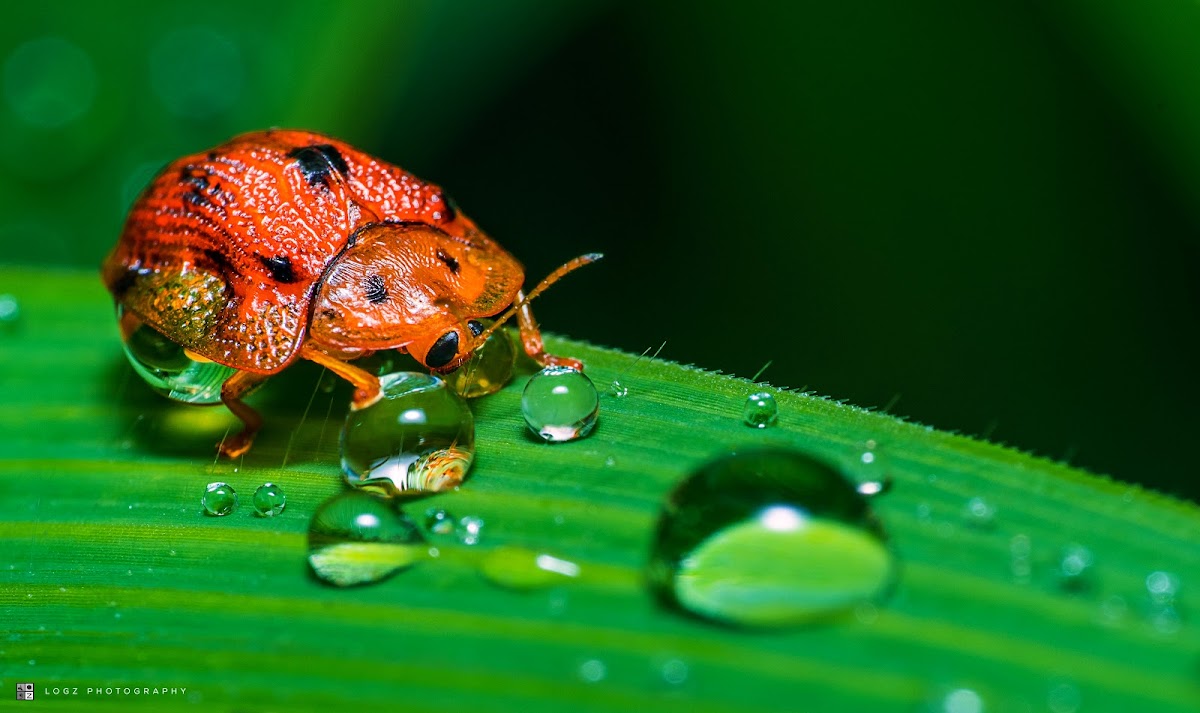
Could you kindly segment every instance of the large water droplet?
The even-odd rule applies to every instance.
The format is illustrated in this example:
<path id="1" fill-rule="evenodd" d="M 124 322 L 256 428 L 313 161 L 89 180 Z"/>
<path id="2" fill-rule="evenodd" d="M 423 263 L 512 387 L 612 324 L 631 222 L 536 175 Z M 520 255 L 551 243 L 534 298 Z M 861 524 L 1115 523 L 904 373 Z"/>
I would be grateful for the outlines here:
<path id="1" fill-rule="evenodd" d="M 511 339 L 505 329 L 499 329 L 490 335 L 485 342 L 474 350 L 469 358 L 457 369 L 444 377 L 450 387 L 465 398 L 475 398 L 489 395 L 498 391 L 512 378 L 515 362 L 516 351 Z M 485 330 L 492 325 L 492 320 L 479 320 Z"/>
<path id="2" fill-rule="evenodd" d="M 322 504 L 314 514 L 308 530 L 308 561 L 314 573 L 325 582 L 337 586 L 348 586 L 376 582 L 411 565 L 426 555 L 427 549 L 415 525 L 389 502 L 369 493 L 351 491 L 334 497 Z"/>
<path id="3" fill-rule="evenodd" d="M 218 517 L 228 515 L 235 511 L 238 505 L 238 497 L 233 487 L 223 482 L 214 482 L 207 485 L 201 501 L 205 514 Z"/>
<path id="4" fill-rule="evenodd" d="M 760 429 L 770 427 L 776 423 L 778 416 L 778 407 L 774 396 L 768 392 L 758 392 L 748 396 L 743 409 L 743 421 L 745 425 Z"/>
<path id="5" fill-rule="evenodd" d="M 263 517 L 272 517 L 281 513 L 286 507 L 287 498 L 280 487 L 273 483 L 264 483 L 253 493 L 253 503 L 256 513 Z"/>
<path id="6" fill-rule="evenodd" d="M 659 523 L 649 571 L 651 585 L 662 601 L 699 616 L 728 623 L 755 626 L 776 626 L 804 623 L 849 610 L 861 602 L 880 597 L 894 578 L 895 564 L 880 527 L 865 500 L 845 477 L 834 469 L 803 454 L 779 450 L 756 450 L 728 456 L 707 464 L 676 487 L 667 500 Z"/>
<path id="7" fill-rule="evenodd" d="M 379 378 L 384 397 L 372 406 L 349 412 L 341 436 L 342 466 L 347 482 L 356 487 L 389 496 L 407 492 L 437 492 L 452 489 L 461 483 L 472 462 L 474 453 L 474 418 L 464 400 L 437 377 L 415 372 L 396 372 Z"/>
<path id="8" fill-rule="evenodd" d="M 547 442 L 563 442 L 585 437 L 593 430 L 597 422 L 599 405 L 599 396 L 591 380 L 580 371 L 566 367 L 550 366 L 530 378 L 522 394 L 522 411 L 527 424 L 532 432 Z"/>
<path id="9" fill-rule="evenodd" d="M 211 361 L 194 358 L 181 346 L 173 342 L 160 332 L 128 315 L 124 318 L 128 325 L 134 327 L 123 343 L 126 356 L 136 372 L 157 392 L 174 400 L 192 404 L 215 404 L 221 401 L 221 388 L 224 382 L 235 373 L 235 369 Z M 118 317 L 122 314 L 119 308 Z"/>

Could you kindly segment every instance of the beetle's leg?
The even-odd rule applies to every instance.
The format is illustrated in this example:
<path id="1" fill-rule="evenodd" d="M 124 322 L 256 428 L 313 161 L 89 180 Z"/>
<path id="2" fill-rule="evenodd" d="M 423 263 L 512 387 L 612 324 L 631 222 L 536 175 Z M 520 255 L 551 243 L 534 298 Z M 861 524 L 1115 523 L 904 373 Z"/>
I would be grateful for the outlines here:
<path id="1" fill-rule="evenodd" d="M 267 375 L 244 371 L 238 371 L 227 379 L 222 385 L 221 398 L 226 407 L 244 423 L 244 429 L 233 437 L 222 441 L 219 447 L 222 453 L 230 458 L 237 458 L 249 450 L 256 434 L 262 425 L 262 418 L 258 412 L 240 399 L 251 389 L 266 379 Z"/>
<path id="2" fill-rule="evenodd" d="M 521 341 L 526 354 L 541 366 L 563 366 L 582 371 L 584 367 L 583 363 L 574 358 L 557 356 L 546 353 L 540 332 L 529 305 L 522 292 L 518 291 L 516 301 L 521 304 L 517 314 Z"/>
<path id="3" fill-rule="evenodd" d="M 356 410 L 368 407 L 379 401 L 383 397 L 378 377 L 358 367 L 331 356 L 306 344 L 301 350 L 300 356 L 323 366 L 349 382 L 356 388 L 352 405 L 352 409 Z"/>

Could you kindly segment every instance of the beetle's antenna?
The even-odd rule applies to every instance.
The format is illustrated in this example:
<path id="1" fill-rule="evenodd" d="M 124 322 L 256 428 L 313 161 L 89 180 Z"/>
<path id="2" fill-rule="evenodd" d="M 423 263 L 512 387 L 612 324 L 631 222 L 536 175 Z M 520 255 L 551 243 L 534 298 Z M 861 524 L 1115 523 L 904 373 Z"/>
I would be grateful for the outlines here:
<path id="1" fill-rule="evenodd" d="M 590 253 L 575 258 L 560 266 L 548 275 L 527 295 L 522 299 L 512 304 L 494 323 L 474 339 L 477 344 L 481 344 L 495 331 L 527 304 L 553 284 L 569 273 L 583 266 L 599 260 L 604 256 L 600 253 Z"/>

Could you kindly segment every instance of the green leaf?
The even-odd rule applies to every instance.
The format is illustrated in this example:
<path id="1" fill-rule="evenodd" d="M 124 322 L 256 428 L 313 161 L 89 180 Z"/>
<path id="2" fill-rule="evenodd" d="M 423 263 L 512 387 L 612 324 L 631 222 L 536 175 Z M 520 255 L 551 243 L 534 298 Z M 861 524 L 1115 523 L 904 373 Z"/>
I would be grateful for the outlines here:
<path id="1" fill-rule="evenodd" d="M 253 398 L 268 420 L 255 449 L 239 462 L 214 460 L 213 446 L 235 421 L 224 409 L 175 405 L 149 392 L 123 360 L 108 299 L 95 275 L 0 269 L 0 291 L 16 296 L 20 316 L 0 323 L 0 501 L 5 505 L 0 527 L 0 679 L 10 696 L 14 682 L 34 681 L 38 699 L 69 703 L 80 709 L 328 710 L 346 705 L 437 710 L 961 710 L 978 695 L 985 710 L 1200 710 L 1200 636 L 1193 621 L 1200 604 L 1200 508 L 1051 462 L 817 397 L 779 390 L 780 422 L 760 431 L 740 424 L 750 381 L 559 339 L 548 340 L 552 350 L 582 358 L 600 389 L 618 377 L 630 394 L 602 397 L 599 428 L 584 441 L 546 446 L 526 436 L 518 402 L 527 371 L 497 395 L 475 402 L 479 452 L 462 490 L 407 505 L 417 519 L 429 505 L 484 519 L 483 540 L 473 548 L 439 541 L 440 555 L 376 585 L 342 590 L 321 585 L 306 569 L 305 530 L 315 507 L 341 489 L 336 438 L 350 395 L 307 363 L 276 377 Z M 792 448 L 835 463 L 856 479 L 886 470 L 896 485 L 872 502 L 902 563 L 891 598 L 819 625 L 772 631 L 719 627 L 659 607 L 642 579 L 661 502 L 672 486 L 710 458 L 756 444 Z M 547 553 L 580 566 L 581 576 L 555 587 L 499 588 L 481 576 L 487 552 L 506 545 Z M 198 502 L 207 482 L 226 480 L 242 494 L 241 510 L 223 519 L 201 516 Z M 1095 556 L 1090 585 L 1069 591 L 1058 581 L 1062 552 L 1076 543 Z M 248 498 L 266 480 L 288 493 L 288 508 L 275 519 L 253 517 Z M 1146 577 L 1168 571 L 1181 583 L 1172 606 L 1151 600 Z M 996 510 L 991 518 L 971 518 L 966 511 L 972 497 Z M 868 438 L 876 441 L 876 464 L 859 459 Z"/>

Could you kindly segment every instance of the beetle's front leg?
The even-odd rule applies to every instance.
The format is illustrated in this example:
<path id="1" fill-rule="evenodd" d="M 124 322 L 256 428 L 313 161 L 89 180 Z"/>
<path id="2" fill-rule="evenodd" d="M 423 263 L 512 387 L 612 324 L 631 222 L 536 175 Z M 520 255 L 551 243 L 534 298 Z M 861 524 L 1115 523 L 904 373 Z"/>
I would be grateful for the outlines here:
<path id="1" fill-rule="evenodd" d="M 219 446 L 220 451 L 229 458 L 237 458 L 249 450 L 256 434 L 262 425 L 262 418 L 258 412 L 241 400 L 251 389 L 266 379 L 267 375 L 244 371 L 238 371 L 227 379 L 222 385 L 221 398 L 226 407 L 244 423 L 244 429 L 232 438 L 223 440 Z"/>
<path id="2" fill-rule="evenodd" d="M 516 298 L 517 303 L 523 303 L 518 310 L 517 316 L 521 341 L 526 354 L 541 366 L 563 366 L 582 371 L 584 367 L 583 363 L 574 358 L 557 356 L 546 353 L 540 331 L 522 291 L 518 291 Z"/>
<path id="3" fill-rule="evenodd" d="M 355 392 L 352 404 L 352 408 L 356 410 L 368 407 L 379 401 L 383 397 L 378 377 L 358 367 L 336 358 L 306 344 L 301 349 L 300 356 L 323 366 L 355 386 Z"/>

